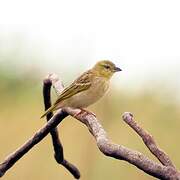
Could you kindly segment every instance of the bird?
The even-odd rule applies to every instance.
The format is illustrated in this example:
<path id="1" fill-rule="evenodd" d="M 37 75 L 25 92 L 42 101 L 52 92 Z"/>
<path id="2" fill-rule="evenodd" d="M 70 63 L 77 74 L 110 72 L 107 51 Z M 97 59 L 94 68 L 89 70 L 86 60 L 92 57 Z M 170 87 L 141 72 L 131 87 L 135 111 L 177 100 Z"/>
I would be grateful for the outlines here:
<path id="1" fill-rule="evenodd" d="M 103 97 L 109 88 L 110 82 L 110 80 L 114 73 L 121 71 L 122 71 L 122 69 L 118 67 L 112 62 L 109 60 L 101 60 L 96 63 L 92 68 L 85 72 L 62 91 L 55 102 L 50 108 L 45 111 L 41 118 L 45 117 L 48 113 L 55 111 L 64 107 L 67 107 L 78 108 L 82 110 L 87 107 L 93 104 L 97 101 L 102 97 Z"/>

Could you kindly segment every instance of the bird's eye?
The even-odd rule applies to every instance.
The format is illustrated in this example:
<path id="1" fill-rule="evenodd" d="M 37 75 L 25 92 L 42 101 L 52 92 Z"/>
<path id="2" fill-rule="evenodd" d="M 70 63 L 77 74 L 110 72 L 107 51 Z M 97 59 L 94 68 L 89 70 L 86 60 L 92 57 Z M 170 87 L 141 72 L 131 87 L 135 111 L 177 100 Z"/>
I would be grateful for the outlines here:
<path id="1" fill-rule="evenodd" d="M 110 66 L 109 65 L 105 65 L 103 66 L 107 69 L 110 69 Z"/>

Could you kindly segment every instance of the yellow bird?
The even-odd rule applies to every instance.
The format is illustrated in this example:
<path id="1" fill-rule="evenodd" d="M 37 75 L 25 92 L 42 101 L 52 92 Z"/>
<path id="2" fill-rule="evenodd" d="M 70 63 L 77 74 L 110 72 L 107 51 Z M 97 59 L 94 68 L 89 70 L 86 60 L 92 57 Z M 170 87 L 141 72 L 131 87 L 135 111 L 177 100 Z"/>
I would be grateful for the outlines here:
<path id="1" fill-rule="evenodd" d="M 99 100 L 106 92 L 107 91 L 109 87 L 109 83 L 112 76 L 115 72 L 121 71 L 121 69 L 115 66 L 115 64 L 108 60 L 104 60 L 97 62 L 93 68 L 85 72 L 79 77 L 69 86 L 63 90 L 56 101 L 41 117 L 42 118 L 46 116 L 49 112 L 52 112 L 63 107 L 64 107 L 81 108 L 79 109 L 85 108 Z"/>

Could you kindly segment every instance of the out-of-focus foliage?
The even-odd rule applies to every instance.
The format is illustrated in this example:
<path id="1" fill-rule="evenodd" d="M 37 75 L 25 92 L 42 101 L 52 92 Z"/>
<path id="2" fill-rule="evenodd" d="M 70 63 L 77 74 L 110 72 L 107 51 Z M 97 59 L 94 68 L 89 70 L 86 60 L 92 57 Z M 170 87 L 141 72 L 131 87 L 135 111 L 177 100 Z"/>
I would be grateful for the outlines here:
<path id="1" fill-rule="evenodd" d="M 139 151 L 154 159 L 142 142 L 140 138 L 122 121 L 121 116 L 123 112 L 130 111 L 134 114 L 139 124 L 149 131 L 155 138 L 157 142 L 170 156 L 176 165 L 180 167 L 179 151 L 180 147 L 179 143 L 177 139 L 180 123 L 179 119 L 180 115 L 179 108 L 177 104 L 171 102 L 170 98 L 163 102 L 159 97 L 156 91 L 140 93 L 133 96 L 119 89 L 112 87 L 108 95 L 99 102 L 90 108 L 97 116 L 111 139 L 115 142 Z M 32 76 L 33 72 L 19 76 L 14 75 L 2 69 L 0 72 L 0 141 L 1 145 L 0 156 L 1 161 L 10 153 L 26 141 L 37 130 L 45 123 L 45 120 L 39 118 L 43 111 L 42 86 L 42 79 Z M 106 157 L 99 152 L 94 140 L 86 128 L 80 123 L 72 118 L 68 117 L 58 127 L 64 148 L 65 155 L 68 160 L 77 165 L 81 172 L 82 180 L 117 179 L 128 179 L 139 180 L 154 179 L 139 170 L 125 162 Z M 48 136 L 39 144 L 28 153 L 11 169 L 5 175 L 5 180 L 34 179 L 41 179 L 45 180 L 54 179 L 63 179 L 70 180 L 74 178 L 62 167 L 56 163 L 54 159 L 50 136 Z"/>

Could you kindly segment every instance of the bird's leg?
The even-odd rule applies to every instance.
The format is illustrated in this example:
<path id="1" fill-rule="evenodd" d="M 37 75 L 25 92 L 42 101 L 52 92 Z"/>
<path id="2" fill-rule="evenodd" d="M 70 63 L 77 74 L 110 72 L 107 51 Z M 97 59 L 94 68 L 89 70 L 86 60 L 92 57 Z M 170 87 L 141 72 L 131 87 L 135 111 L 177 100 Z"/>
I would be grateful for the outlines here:
<path id="1" fill-rule="evenodd" d="M 81 111 L 92 115 L 95 117 L 96 117 L 96 114 L 92 112 L 85 109 L 81 108 Z"/>
<path id="2" fill-rule="evenodd" d="M 73 116 L 75 118 L 81 114 L 85 113 L 93 115 L 95 118 L 96 116 L 94 113 L 82 108 L 79 108 L 81 111 L 77 113 Z"/>

